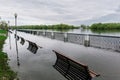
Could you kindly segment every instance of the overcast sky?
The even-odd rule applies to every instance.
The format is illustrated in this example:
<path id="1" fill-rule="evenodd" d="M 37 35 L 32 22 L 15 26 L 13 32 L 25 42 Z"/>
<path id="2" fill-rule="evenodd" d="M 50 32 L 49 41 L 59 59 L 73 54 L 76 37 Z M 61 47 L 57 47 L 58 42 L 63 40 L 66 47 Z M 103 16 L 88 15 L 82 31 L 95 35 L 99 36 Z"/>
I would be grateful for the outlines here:
<path id="1" fill-rule="evenodd" d="M 10 25 L 14 25 L 14 13 L 17 13 L 18 15 L 18 25 L 38 24 L 55 24 L 62 23 L 76 25 L 86 24 L 90 24 L 98 22 L 120 22 L 120 0 L 0 0 L 0 12 L 1 20 L 3 20 L 10 21 Z"/>

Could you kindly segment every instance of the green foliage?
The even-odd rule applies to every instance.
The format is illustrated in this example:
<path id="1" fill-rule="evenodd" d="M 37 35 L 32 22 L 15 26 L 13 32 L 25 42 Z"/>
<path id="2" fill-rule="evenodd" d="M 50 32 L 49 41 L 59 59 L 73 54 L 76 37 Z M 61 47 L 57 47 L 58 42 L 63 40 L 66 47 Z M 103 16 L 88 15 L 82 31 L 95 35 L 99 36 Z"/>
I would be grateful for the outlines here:
<path id="1" fill-rule="evenodd" d="M 4 34 L 8 32 L 5 30 L 0 30 L 0 34 L 3 34 L 4 32 Z"/>
<path id="2" fill-rule="evenodd" d="M 6 38 L 5 36 L 0 36 L 0 52 L 2 49 L 4 41 Z"/>
<path id="3" fill-rule="evenodd" d="M 0 24 L 0 29 L 7 30 L 8 29 L 8 25 L 5 21 L 1 21 Z"/>
<path id="4" fill-rule="evenodd" d="M 18 26 L 17 28 L 20 29 L 48 29 L 57 30 L 70 29 L 76 29 L 80 27 L 76 27 L 72 25 L 62 24 L 57 24 L 55 25 L 32 25 Z M 13 27 L 15 30 L 16 27 L 14 26 L 10 26 Z"/>
<path id="5" fill-rule="evenodd" d="M 119 29 L 115 29 L 111 30 L 112 29 L 108 30 L 109 29 L 105 30 L 101 30 L 103 29 L 98 30 L 92 29 L 90 30 L 94 33 L 100 33 L 98 34 L 103 33 L 120 33 L 120 30 Z"/>
<path id="6" fill-rule="evenodd" d="M 99 30 L 107 30 L 120 29 L 120 23 L 94 23 L 96 24 L 92 24 L 90 27 L 90 29 Z"/>
<path id="7" fill-rule="evenodd" d="M 15 78 L 16 78 L 17 73 L 16 75 L 16 73 L 12 71 L 8 65 L 7 60 L 8 62 L 8 58 L 6 53 L 0 52 L 0 80 L 13 80 Z M 3 79 L 3 78 L 4 78 L 5 79 Z"/>
<path id="8" fill-rule="evenodd" d="M 16 78 L 17 74 L 11 70 L 9 66 L 7 60 L 8 62 L 8 57 L 6 53 L 1 52 L 2 50 L 3 45 L 6 38 L 5 36 L 0 36 L 0 80 L 14 80 Z"/>

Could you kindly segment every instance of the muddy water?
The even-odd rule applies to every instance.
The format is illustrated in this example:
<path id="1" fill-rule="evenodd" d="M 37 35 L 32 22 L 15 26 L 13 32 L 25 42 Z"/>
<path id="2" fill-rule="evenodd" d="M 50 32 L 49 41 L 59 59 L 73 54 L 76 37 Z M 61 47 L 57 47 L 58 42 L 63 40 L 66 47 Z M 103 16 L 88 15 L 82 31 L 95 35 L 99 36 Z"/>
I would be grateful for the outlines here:
<path id="1" fill-rule="evenodd" d="M 20 40 L 21 42 L 20 38 L 17 42 L 18 54 L 16 51 L 16 41 L 14 37 L 14 34 L 10 34 L 9 39 L 8 37 L 4 46 L 4 52 L 7 52 L 8 55 L 10 60 L 9 63 L 13 70 L 17 72 L 20 79 L 21 80 L 68 80 L 62 76 L 53 66 L 56 60 L 56 55 L 51 51 L 54 50 L 58 51 L 71 58 L 79 62 L 81 62 L 89 66 L 89 69 L 93 70 L 101 75 L 100 77 L 93 78 L 93 80 L 120 80 L 120 56 L 119 52 L 115 52 L 111 50 L 99 49 L 98 48 L 86 47 L 85 46 L 71 43 L 69 43 L 53 39 L 47 38 L 42 36 L 38 36 L 21 32 L 18 32 L 18 35 L 22 37 L 26 40 L 30 40 L 30 41 L 34 42 L 40 46 L 44 47 L 43 48 L 39 48 L 35 54 L 34 54 L 30 51 L 27 49 L 29 45 L 27 41 L 25 41 L 24 45 L 21 45 Z M 11 49 L 10 46 L 10 41 L 11 43 Z M 10 39 L 12 40 L 9 40 Z"/>

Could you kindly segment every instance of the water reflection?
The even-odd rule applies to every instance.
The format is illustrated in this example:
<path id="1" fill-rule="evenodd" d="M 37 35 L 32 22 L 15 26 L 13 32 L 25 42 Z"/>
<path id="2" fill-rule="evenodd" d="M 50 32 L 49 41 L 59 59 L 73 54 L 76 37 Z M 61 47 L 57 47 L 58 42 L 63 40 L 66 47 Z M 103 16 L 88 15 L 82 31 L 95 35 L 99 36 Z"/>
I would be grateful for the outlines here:
<path id="1" fill-rule="evenodd" d="M 9 41 L 10 51 L 11 49 L 11 37 L 10 32 L 8 32 L 9 37 Z"/>
<path id="2" fill-rule="evenodd" d="M 15 40 L 16 48 L 17 60 L 17 65 L 19 68 L 20 64 L 19 58 L 18 47 L 17 40 L 19 40 L 19 35 L 18 37 L 15 33 Z"/>

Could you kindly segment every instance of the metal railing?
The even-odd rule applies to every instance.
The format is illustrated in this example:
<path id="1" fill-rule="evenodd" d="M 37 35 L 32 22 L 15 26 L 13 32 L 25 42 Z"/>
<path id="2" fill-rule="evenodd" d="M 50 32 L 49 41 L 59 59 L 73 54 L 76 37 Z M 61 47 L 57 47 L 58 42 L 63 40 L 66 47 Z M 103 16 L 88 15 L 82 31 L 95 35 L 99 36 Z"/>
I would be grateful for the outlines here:
<path id="1" fill-rule="evenodd" d="M 118 36 L 110 36 L 100 35 L 86 34 L 82 34 L 70 33 L 56 32 L 52 32 L 40 31 L 36 31 L 37 32 L 36 33 L 40 33 L 38 34 L 36 34 L 37 35 L 41 35 L 45 37 L 47 37 L 53 39 L 59 40 L 61 41 L 73 43 L 83 45 L 89 47 L 89 46 L 92 47 L 107 49 L 115 50 L 116 51 L 120 51 L 120 37 Z M 35 34 L 35 32 L 35 31 L 24 30 L 19 30 L 19 31 L 28 33 L 33 34 L 35 35 Z"/>

